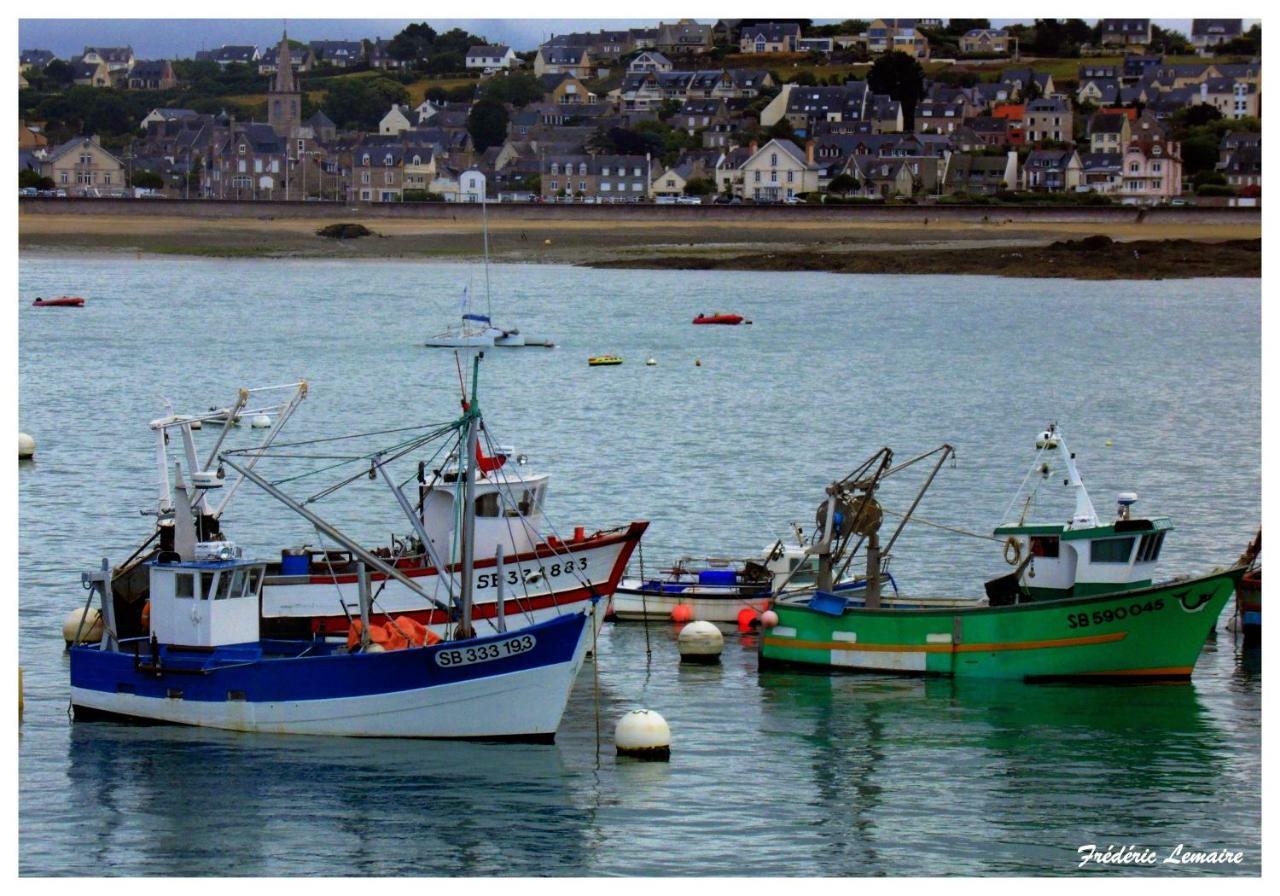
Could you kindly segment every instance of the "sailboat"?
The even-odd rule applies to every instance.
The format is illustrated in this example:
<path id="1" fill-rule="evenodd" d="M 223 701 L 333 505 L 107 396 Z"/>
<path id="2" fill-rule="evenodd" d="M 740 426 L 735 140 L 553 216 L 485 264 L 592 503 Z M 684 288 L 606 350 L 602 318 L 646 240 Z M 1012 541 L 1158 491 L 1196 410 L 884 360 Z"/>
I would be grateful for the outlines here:
<path id="1" fill-rule="evenodd" d="M 427 347 L 461 348 L 520 347 L 531 346 L 554 347 L 554 343 L 546 339 L 524 337 L 518 328 L 505 328 L 494 325 L 492 319 L 489 268 L 489 240 L 487 224 L 487 203 L 481 198 L 484 252 L 483 256 L 485 291 L 485 314 L 472 310 L 469 284 L 464 287 L 460 304 L 460 324 L 428 338 L 423 344 Z"/>
<path id="2" fill-rule="evenodd" d="M 398 641 L 373 638 L 374 595 L 368 571 L 394 575 L 394 565 L 355 542 L 256 472 L 243 454 L 220 452 L 218 470 L 191 469 L 189 483 L 177 464 L 171 545 L 145 564 L 149 577 L 148 634 L 123 637 L 116 619 L 110 563 L 81 577 L 89 594 L 83 615 L 87 617 L 96 596 L 101 606 L 102 634 L 97 643 L 82 643 L 78 632 L 70 649 L 71 706 L 76 720 L 117 718 L 266 733 L 385 737 L 553 740 L 590 641 L 591 618 L 604 611 L 599 598 L 540 623 L 499 627 L 495 634 L 477 637 L 471 624 L 475 587 L 474 530 L 481 416 L 475 394 L 479 357 L 473 366 L 471 401 L 453 426 L 463 434 L 461 582 L 448 637 L 432 639 L 408 620 L 391 619 Z M 208 493 L 223 487 L 224 464 L 296 512 L 357 557 L 359 613 L 345 642 L 316 637 L 294 640 L 262 637 L 260 606 L 268 564 L 245 559 L 237 544 L 207 531 Z"/>

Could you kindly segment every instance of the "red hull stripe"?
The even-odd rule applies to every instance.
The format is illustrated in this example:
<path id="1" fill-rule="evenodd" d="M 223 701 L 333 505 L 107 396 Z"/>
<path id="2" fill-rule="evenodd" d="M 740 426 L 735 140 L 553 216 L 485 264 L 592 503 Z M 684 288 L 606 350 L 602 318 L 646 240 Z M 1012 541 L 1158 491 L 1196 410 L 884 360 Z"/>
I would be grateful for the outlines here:
<path id="1" fill-rule="evenodd" d="M 575 542 L 558 542 L 556 546 L 540 545 L 534 551 L 503 558 L 505 563 L 518 563 L 534 559 L 549 558 L 605 547 L 621 542 L 631 542 L 630 547 L 624 550 L 623 555 L 629 559 L 630 554 L 648 525 L 648 521 L 637 521 L 631 523 L 625 531 L 614 535 L 606 535 Z M 352 584 L 357 582 L 356 573 L 334 575 L 314 574 L 309 577 L 309 584 Z M 396 567 L 400 573 L 409 578 L 414 578 L 437 575 L 436 567 Z M 485 558 L 474 561 L 474 569 L 479 570 L 496 566 L 496 558 Z M 383 581 L 388 577 L 380 573 L 370 572 L 369 577 L 370 582 Z M 461 572 L 461 563 L 446 567 L 451 572 Z"/>
<path id="2" fill-rule="evenodd" d="M 648 525 L 647 521 L 632 522 L 627 531 L 617 536 L 577 543 L 577 547 L 586 544 L 594 548 L 610 545 L 619 541 L 623 542 L 614 565 L 605 581 L 594 586 L 584 586 L 565 591 L 554 592 L 534 597 L 514 597 L 504 601 L 506 617 L 516 619 L 526 612 L 558 606 L 565 607 L 588 600 L 594 595 L 605 597 L 612 595 L 623 575 L 631 555 Z M 345 634 L 351 624 L 345 615 L 312 617 L 312 631 L 319 634 Z M 407 616 L 424 625 L 443 625 L 450 622 L 449 614 L 445 610 L 430 608 L 415 611 L 397 612 L 394 616 Z M 497 601 L 472 604 L 472 620 L 497 618 Z M 491 560 L 488 564 L 476 563 L 477 568 L 493 564 Z M 333 581 L 320 576 L 321 584 Z M 380 619 L 384 614 L 374 612 L 374 618 Z M 536 555 L 527 553 L 520 558 L 526 559 Z M 414 571 L 418 576 L 429 573 Z"/>

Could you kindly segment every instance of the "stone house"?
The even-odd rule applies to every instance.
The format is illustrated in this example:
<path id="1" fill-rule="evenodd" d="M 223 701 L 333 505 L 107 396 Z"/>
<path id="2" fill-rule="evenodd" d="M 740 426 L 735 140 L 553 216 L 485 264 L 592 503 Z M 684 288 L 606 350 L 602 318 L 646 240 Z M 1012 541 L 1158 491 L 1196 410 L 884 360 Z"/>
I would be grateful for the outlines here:
<path id="1" fill-rule="evenodd" d="M 971 29 L 960 37 L 960 51 L 967 55 L 989 55 L 1002 56 L 1017 55 L 1017 39 L 1011 36 L 1006 29 Z"/>
<path id="2" fill-rule="evenodd" d="M 664 55 L 656 51 L 645 51 L 632 59 L 627 68 L 627 73 L 666 72 L 674 70 L 674 64 Z"/>
<path id="3" fill-rule="evenodd" d="M 946 160 L 944 179 L 944 192 L 949 194 L 962 193 L 973 195 L 992 195 L 1000 191 L 1015 189 L 1018 183 L 1018 159 L 1016 151 L 1010 151 L 1004 156 L 972 155 L 967 153 L 953 153 Z"/>
<path id="4" fill-rule="evenodd" d="M 1058 98 L 1033 100 L 1025 105 L 1023 124 L 1027 141 L 1032 144 L 1050 140 L 1070 143 L 1073 139 L 1073 115 L 1066 103 Z"/>
<path id="5" fill-rule="evenodd" d="M 112 86 L 112 80 L 106 63 L 99 60 L 95 62 L 78 61 L 72 63 L 73 83 L 79 86 L 87 86 L 99 88 Z"/>
<path id="6" fill-rule="evenodd" d="M 548 201 L 560 197 L 590 198 L 594 201 L 636 201 L 646 198 L 651 177 L 651 163 L 647 157 L 635 155 L 592 155 L 578 153 L 548 155 L 542 161 L 540 175 L 542 197 Z"/>
<path id="7" fill-rule="evenodd" d="M 1028 154 L 1024 162 L 1022 172 L 1022 188 L 1029 191 L 1074 192 L 1081 182 L 1082 165 L 1078 154 L 1073 148 L 1065 150 L 1034 150 Z"/>
<path id="8" fill-rule="evenodd" d="M 1097 112 L 1089 119 L 1087 131 L 1090 142 L 1090 153 L 1101 153 L 1121 154 L 1131 138 L 1130 117 L 1122 112 Z"/>
<path id="9" fill-rule="evenodd" d="M 127 75 L 127 85 L 129 89 L 160 90 L 172 89 L 178 83 L 170 61 L 162 59 L 138 61 Z"/>
<path id="10" fill-rule="evenodd" d="M 784 23 L 766 22 L 742 27 L 739 33 L 738 46 L 739 52 L 745 54 L 788 53 L 796 52 L 801 35 L 800 26 L 794 23 Z"/>
<path id="11" fill-rule="evenodd" d="M 807 141 L 804 151 L 792 141 L 784 139 L 772 139 L 752 154 L 741 166 L 743 198 L 749 198 L 759 202 L 775 202 L 819 189 L 819 166 L 814 160 L 814 141 Z"/>
<path id="12" fill-rule="evenodd" d="M 1099 20 L 1100 33 L 1100 43 L 1105 47 L 1144 47 L 1150 43 L 1152 38 L 1151 19 L 1130 19 L 1104 18 Z"/>
<path id="13" fill-rule="evenodd" d="M 1243 19 L 1193 19 L 1191 28 L 1190 41 L 1197 51 L 1207 55 L 1212 53 L 1213 49 L 1221 44 L 1232 40 L 1243 35 Z"/>
<path id="14" fill-rule="evenodd" d="M 1107 194 L 1114 194 L 1120 191 L 1123 181 L 1122 176 L 1123 156 L 1121 152 L 1111 151 L 1109 152 L 1092 152 L 1081 154 L 1081 182 L 1080 187 L 1089 191 Z"/>
<path id="15" fill-rule="evenodd" d="M 581 47 L 567 47 L 543 45 L 539 48 L 534 61 L 534 73 L 538 76 L 565 73 L 581 79 L 591 78 L 595 72 L 594 64 L 588 49 Z"/>
<path id="16" fill-rule="evenodd" d="M 103 148 L 95 136 L 75 138 L 49 150 L 40 164 L 40 174 L 53 180 L 56 188 L 65 190 L 68 196 L 96 197 L 121 196 L 127 184 L 125 168 L 120 159 Z"/>
<path id="17" fill-rule="evenodd" d="M 1121 193 L 1124 200 L 1145 203 L 1163 201 L 1180 195 L 1182 190 L 1182 164 L 1179 143 L 1160 136 L 1150 137 L 1134 136 L 1126 148 L 1122 161 L 1123 167 Z"/>

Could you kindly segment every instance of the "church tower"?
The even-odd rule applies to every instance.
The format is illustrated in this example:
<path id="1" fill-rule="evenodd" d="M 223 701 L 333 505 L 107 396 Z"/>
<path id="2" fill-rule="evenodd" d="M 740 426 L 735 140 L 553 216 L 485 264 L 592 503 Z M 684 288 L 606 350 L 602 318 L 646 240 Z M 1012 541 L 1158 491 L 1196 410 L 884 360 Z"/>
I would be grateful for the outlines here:
<path id="1" fill-rule="evenodd" d="M 268 94 L 268 122 L 278 135 L 287 139 L 295 135 L 301 124 L 301 96 L 294 79 L 287 32 L 283 35 L 277 51 L 277 68 L 271 88 Z"/>

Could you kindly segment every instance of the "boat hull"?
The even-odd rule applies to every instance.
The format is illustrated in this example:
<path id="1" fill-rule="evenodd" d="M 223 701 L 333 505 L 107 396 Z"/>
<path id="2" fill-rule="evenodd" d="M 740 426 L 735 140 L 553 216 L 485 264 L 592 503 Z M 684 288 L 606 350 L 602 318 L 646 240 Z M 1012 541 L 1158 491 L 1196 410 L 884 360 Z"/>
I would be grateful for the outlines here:
<path id="1" fill-rule="evenodd" d="M 720 586 L 693 583 L 683 584 L 662 583 L 660 588 L 643 587 L 639 579 L 623 579 L 611 598 L 609 617 L 618 621 L 636 621 L 670 619 L 676 606 L 687 605 L 692 609 L 692 619 L 713 622 L 736 623 L 740 612 L 745 608 L 761 613 L 768 609 L 773 598 L 772 592 L 761 589 L 746 591 L 739 586 Z M 855 597 L 865 591 L 865 580 L 858 579 L 839 583 L 834 591 Z M 887 577 L 886 586 L 897 588 L 891 577 Z M 896 600 L 895 596 L 887 596 L 886 601 Z"/>
<path id="2" fill-rule="evenodd" d="M 140 660 L 131 652 L 101 652 L 96 646 L 71 649 L 71 700 L 76 719 L 114 718 L 261 733 L 363 737 L 553 740 L 590 640 L 589 611 L 566 613 L 557 619 L 497 636 L 382 653 L 242 659 L 234 650 L 199 654 L 171 648 L 161 655 L 158 671 L 152 664 L 143 640 Z"/>
<path id="3" fill-rule="evenodd" d="M 994 607 L 919 609 L 882 609 L 848 608 L 838 617 L 786 601 L 773 606 L 780 622 L 761 637 L 760 665 L 791 664 L 829 670 L 851 670 L 982 679 L 1047 680 L 1074 679 L 1189 679 L 1204 642 L 1228 600 L 1243 569 L 1239 569 L 1113 594 Z"/>
<path id="4" fill-rule="evenodd" d="M 74 297 L 63 297 L 54 299 L 38 299 L 32 302 L 34 307 L 83 307 L 85 303 L 84 298 Z"/>
<path id="5" fill-rule="evenodd" d="M 539 623 L 555 617 L 569 609 L 582 608 L 595 596 L 607 600 L 619 583 L 631 555 L 647 527 L 647 522 L 632 522 L 625 530 L 539 549 L 504 559 L 504 614 L 508 627 Z M 351 572 L 338 575 L 268 576 L 262 594 L 263 631 L 269 634 L 344 634 L 351 625 L 348 613 L 357 614 L 357 574 Z M 407 615 L 444 637 L 453 621 L 445 609 L 424 607 L 424 599 L 399 581 L 371 573 L 370 581 L 375 619 Z M 493 557 L 476 560 L 474 566 L 472 622 L 477 635 L 496 634 L 498 622 L 496 561 Z M 435 568 L 403 568 L 398 570 L 427 593 L 445 601 L 449 590 Z M 457 566 L 449 568 L 455 576 L 461 573 Z"/>
<path id="6" fill-rule="evenodd" d="M 745 607 L 760 613 L 768 608 L 771 594 L 765 590 L 748 595 L 736 589 L 711 589 L 692 586 L 678 593 L 662 592 L 640 588 L 636 582 L 629 585 L 625 580 L 613 593 L 611 604 L 611 618 L 621 621 L 638 621 L 670 618 L 676 606 L 687 605 L 692 609 L 694 619 L 711 622 L 736 622 L 739 614 Z"/>

